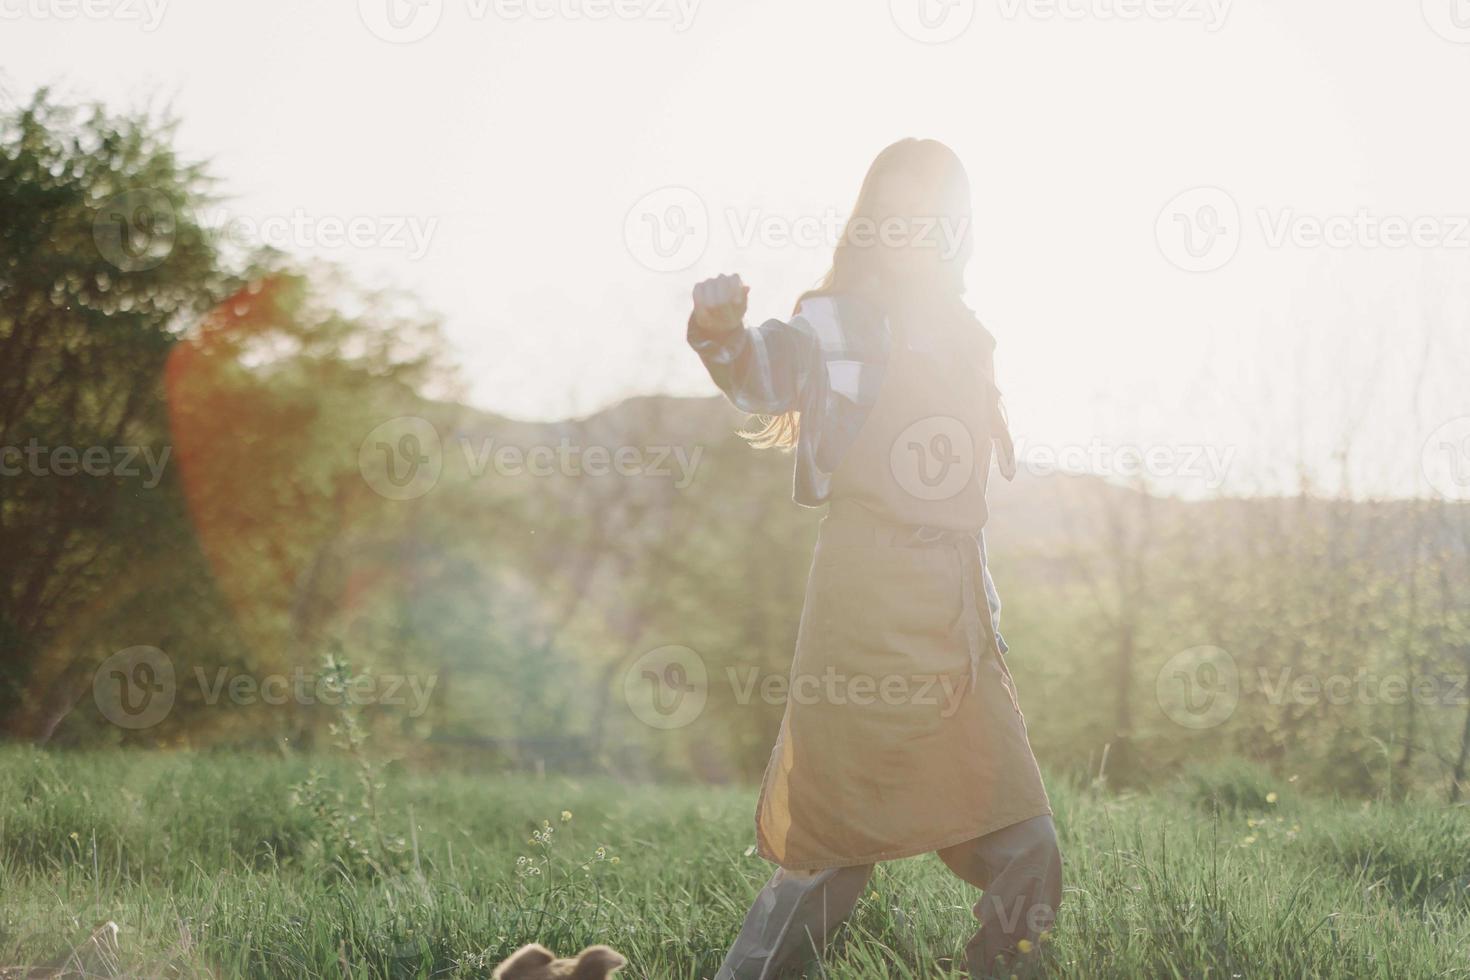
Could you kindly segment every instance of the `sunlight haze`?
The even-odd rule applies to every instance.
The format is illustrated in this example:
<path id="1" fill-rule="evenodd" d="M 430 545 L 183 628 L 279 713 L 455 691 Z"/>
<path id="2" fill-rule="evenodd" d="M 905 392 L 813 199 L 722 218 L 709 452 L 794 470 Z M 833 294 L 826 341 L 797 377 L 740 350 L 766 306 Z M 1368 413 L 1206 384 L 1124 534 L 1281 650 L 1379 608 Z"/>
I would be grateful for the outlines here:
<path id="1" fill-rule="evenodd" d="M 1376 5 L 1212 0 L 958 3 L 633 0 L 611 3 L 368 0 L 322 4 L 98 0 L 91 17 L 58 0 L 3 0 L 2 81 L 12 98 L 41 84 L 118 108 L 168 104 L 180 115 L 184 151 L 209 161 L 237 233 L 343 264 L 364 282 L 402 285 L 443 315 L 473 404 L 528 419 L 588 413 L 634 393 L 707 394 L 714 390 L 682 337 L 691 285 L 704 276 L 738 271 L 752 288 L 750 322 L 784 315 L 831 260 L 830 222 L 845 216 L 876 150 L 904 134 L 943 139 L 965 160 L 974 188 L 977 224 L 968 300 L 998 337 L 1000 380 L 1022 443 L 1056 449 L 1211 446 L 1234 460 L 1224 481 L 1166 474 L 1157 483 L 1182 493 L 1295 490 L 1304 459 L 1316 485 L 1356 493 L 1425 492 L 1421 454 L 1432 431 L 1470 412 L 1462 384 L 1466 362 L 1470 129 L 1443 108 L 1470 80 L 1470 33 L 1458 30 L 1453 0 Z M 1207 271 L 1188 271 L 1186 228 L 1169 208 L 1203 216 L 1223 195 L 1239 209 Z M 678 254 L 659 256 L 642 236 L 667 218 L 663 234 L 693 233 Z M 1383 222 L 1425 220 L 1421 240 L 1383 245 Z M 356 245 L 333 239 L 331 223 L 367 219 Z M 1323 224 L 1348 236 L 1335 244 L 1312 243 Z M 1332 391 L 1303 404 L 1290 390 Z"/>

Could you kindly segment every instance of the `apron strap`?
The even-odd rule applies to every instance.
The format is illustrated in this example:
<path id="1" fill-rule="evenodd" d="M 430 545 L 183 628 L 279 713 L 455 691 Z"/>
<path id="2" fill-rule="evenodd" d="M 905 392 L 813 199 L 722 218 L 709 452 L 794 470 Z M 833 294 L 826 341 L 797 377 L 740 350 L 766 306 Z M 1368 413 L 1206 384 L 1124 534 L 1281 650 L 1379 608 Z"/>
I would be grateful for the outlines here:
<path id="1" fill-rule="evenodd" d="M 962 574 L 963 606 L 961 614 L 970 651 L 970 669 L 971 691 L 979 684 L 980 646 L 983 625 L 979 608 L 978 595 L 983 588 L 984 576 L 978 537 L 966 536 L 964 542 L 955 542 L 960 558 Z M 986 620 L 989 619 L 988 600 L 986 606 Z"/>

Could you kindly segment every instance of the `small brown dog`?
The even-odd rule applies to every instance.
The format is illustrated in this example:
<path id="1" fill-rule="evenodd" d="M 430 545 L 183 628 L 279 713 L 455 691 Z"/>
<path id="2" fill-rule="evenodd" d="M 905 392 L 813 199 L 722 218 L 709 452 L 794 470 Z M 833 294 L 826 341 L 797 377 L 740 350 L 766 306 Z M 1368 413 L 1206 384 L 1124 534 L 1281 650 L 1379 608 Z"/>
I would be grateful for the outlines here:
<path id="1" fill-rule="evenodd" d="M 625 958 L 605 945 L 590 946 L 574 959 L 559 959 L 542 945 L 533 943 L 523 947 L 496 968 L 492 975 L 493 980 L 604 980 L 626 964 Z"/>

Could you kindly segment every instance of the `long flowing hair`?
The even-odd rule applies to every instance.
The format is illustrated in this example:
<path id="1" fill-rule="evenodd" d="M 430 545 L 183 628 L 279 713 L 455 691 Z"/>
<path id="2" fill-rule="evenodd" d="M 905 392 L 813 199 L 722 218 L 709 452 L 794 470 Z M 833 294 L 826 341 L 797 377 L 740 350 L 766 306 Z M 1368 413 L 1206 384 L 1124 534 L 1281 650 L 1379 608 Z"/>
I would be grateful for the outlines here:
<path id="1" fill-rule="evenodd" d="M 878 155 L 865 176 L 855 206 L 834 251 L 832 266 L 818 284 L 798 299 L 795 309 L 808 299 L 819 296 L 856 295 L 885 309 L 902 302 L 917 290 L 933 291 L 929 301 L 959 300 L 964 291 L 964 272 L 973 249 L 972 212 L 968 177 L 959 158 L 949 147 L 935 140 L 907 138 L 891 144 Z M 956 247 L 946 252 L 936 251 L 929 274 L 917 283 L 908 267 L 895 262 L 895 248 L 888 244 L 886 228 L 902 232 L 904 227 L 917 234 L 944 234 L 939 243 L 949 242 Z M 756 448 L 793 449 L 799 441 L 799 412 L 760 417 L 761 428 L 741 434 Z M 882 214 L 879 189 L 892 178 L 911 182 L 914 199 L 925 202 L 920 214 Z"/>

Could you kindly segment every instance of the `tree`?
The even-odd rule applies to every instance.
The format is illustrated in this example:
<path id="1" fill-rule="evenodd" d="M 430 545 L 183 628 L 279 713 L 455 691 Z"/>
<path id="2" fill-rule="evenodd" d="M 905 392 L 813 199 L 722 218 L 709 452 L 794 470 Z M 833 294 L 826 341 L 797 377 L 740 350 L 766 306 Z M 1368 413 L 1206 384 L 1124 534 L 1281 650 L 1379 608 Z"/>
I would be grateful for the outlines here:
<path id="1" fill-rule="evenodd" d="M 67 676 L 68 670 L 40 670 L 47 645 L 70 615 L 116 575 L 133 542 L 151 537 L 167 539 L 179 516 L 173 485 L 157 471 L 166 468 L 167 433 L 160 387 L 164 362 L 180 331 L 224 295 L 230 286 L 207 236 L 194 219 L 209 185 L 200 167 L 179 160 L 171 148 L 172 122 L 145 115 L 116 116 L 99 107 L 58 106 L 43 89 L 26 106 L 0 114 L 0 445 L 6 467 L 0 478 L 0 552 L 6 570 L 0 596 L 0 726 L 16 735 L 44 735 L 55 722 L 53 698 L 30 687 L 37 675 Z"/>

